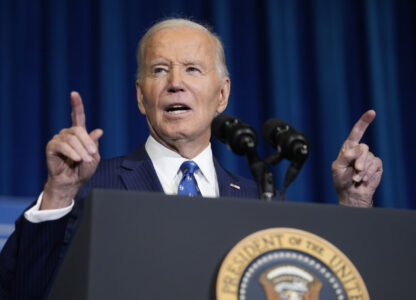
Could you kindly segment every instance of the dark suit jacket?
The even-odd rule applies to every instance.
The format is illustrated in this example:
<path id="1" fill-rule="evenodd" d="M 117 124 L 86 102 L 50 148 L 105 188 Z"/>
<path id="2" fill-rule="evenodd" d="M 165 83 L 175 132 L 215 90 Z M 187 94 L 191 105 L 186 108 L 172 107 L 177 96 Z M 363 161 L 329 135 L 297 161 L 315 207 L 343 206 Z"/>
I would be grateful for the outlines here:
<path id="1" fill-rule="evenodd" d="M 142 145 L 129 155 L 102 161 L 93 176 L 80 190 L 76 198 L 74 207 L 70 214 L 56 221 L 49 221 L 36 224 L 30 223 L 22 215 L 16 222 L 16 227 L 15 231 L 8 240 L 0 256 L 0 299 L 42 299 L 48 291 L 79 222 L 83 209 L 84 200 L 94 187 L 113 189 L 119 189 L 145 191 L 164 192 L 150 159 Z M 216 170 L 220 195 L 229 197 L 258 198 L 257 185 L 252 181 L 233 174 L 227 171 L 214 159 L 214 165 Z M 240 189 L 233 188 L 230 184 L 238 185 Z"/>

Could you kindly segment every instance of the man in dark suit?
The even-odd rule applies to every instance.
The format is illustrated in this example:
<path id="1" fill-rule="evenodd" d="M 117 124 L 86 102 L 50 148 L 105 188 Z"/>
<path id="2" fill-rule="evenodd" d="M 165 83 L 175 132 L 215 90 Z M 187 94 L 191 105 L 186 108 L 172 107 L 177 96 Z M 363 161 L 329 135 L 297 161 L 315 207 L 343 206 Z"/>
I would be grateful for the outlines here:
<path id="1" fill-rule="evenodd" d="M 182 183 L 187 174 L 181 165 L 191 160 L 196 167 L 191 176 L 197 193 L 207 197 L 225 196 L 255 198 L 258 194 L 257 187 L 254 182 L 230 173 L 222 168 L 212 155 L 210 144 L 210 125 L 215 115 L 223 112 L 227 106 L 230 89 L 230 83 L 222 45 L 217 36 L 199 24 L 184 19 L 171 19 L 155 24 L 141 39 L 138 50 L 137 101 L 140 110 L 146 117 L 151 134 L 146 143 L 127 156 L 101 162 L 97 143 L 103 134 L 101 129 L 86 132 L 83 104 L 80 95 L 75 92 L 71 92 L 72 118 L 72 127 L 64 129 L 49 142 L 46 149 L 49 176 L 43 191 L 35 205 L 16 222 L 16 230 L 7 243 L 0 257 L 0 295 L 17 299 L 38 299 L 45 295 L 74 232 L 77 226 L 84 199 L 93 187 L 164 192 L 170 194 L 181 193 L 184 189 Z M 374 192 L 379 183 L 382 172 L 381 160 L 373 155 L 366 145 L 358 143 L 375 116 L 375 111 L 368 111 L 358 121 L 343 146 L 337 159 L 333 164 L 334 182 L 340 203 L 345 205 L 370 206 Z"/>

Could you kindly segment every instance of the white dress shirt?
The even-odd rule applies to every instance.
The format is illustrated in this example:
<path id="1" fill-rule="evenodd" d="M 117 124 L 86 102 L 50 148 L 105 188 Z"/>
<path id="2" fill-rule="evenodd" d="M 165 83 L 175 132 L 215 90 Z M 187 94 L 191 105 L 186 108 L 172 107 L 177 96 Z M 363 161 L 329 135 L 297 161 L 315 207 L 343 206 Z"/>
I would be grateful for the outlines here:
<path id="1" fill-rule="evenodd" d="M 149 136 L 145 144 L 145 148 L 151 160 L 163 189 L 166 194 L 177 194 L 178 185 L 182 177 L 182 173 L 179 168 L 184 161 L 189 160 L 162 145 L 151 136 Z M 211 146 L 210 143 L 201 153 L 192 159 L 192 160 L 198 164 L 199 168 L 194 174 L 196 181 L 203 197 L 219 197 L 219 191 L 218 182 L 214 165 Z M 24 213 L 25 218 L 32 223 L 55 220 L 64 216 L 70 212 L 75 204 L 73 199 L 70 206 L 64 208 L 47 210 L 39 210 L 41 204 L 43 191 L 38 198 L 37 203 L 31 208 Z"/>
<path id="2" fill-rule="evenodd" d="M 180 169 L 181 164 L 189 159 L 183 157 L 162 145 L 151 136 L 150 135 L 145 144 L 145 148 L 151 160 L 163 189 L 166 194 L 177 194 L 177 191 L 179 183 L 182 178 L 182 173 Z M 192 159 L 196 163 L 198 164 L 199 168 L 194 174 L 196 181 L 203 197 L 218 197 L 219 193 L 218 182 L 212 156 L 211 144 L 201 152 L 201 153 Z"/>

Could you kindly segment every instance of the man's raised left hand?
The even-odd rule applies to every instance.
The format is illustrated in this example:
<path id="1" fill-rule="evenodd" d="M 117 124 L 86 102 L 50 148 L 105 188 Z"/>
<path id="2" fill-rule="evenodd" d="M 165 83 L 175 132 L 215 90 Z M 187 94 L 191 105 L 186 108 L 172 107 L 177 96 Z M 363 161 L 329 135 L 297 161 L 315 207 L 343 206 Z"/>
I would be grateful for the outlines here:
<path id="1" fill-rule="evenodd" d="M 372 206 L 374 193 L 380 182 L 383 170 L 381 159 L 375 156 L 369 149 L 367 144 L 359 143 L 369 125 L 374 119 L 376 115 L 375 110 L 369 110 L 362 115 L 355 125 L 343 145 L 336 160 L 332 164 L 332 172 L 334 184 L 338 195 L 338 200 L 341 205 L 364 207 Z"/>

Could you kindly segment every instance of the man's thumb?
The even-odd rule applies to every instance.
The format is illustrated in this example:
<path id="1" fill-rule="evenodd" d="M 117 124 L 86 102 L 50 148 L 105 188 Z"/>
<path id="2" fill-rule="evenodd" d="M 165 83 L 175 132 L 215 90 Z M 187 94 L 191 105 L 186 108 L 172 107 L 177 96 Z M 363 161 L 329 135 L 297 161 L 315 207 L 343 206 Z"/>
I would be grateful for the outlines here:
<path id="1" fill-rule="evenodd" d="M 102 137 L 103 134 L 103 130 L 101 129 L 94 129 L 96 130 L 91 131 L 89 135 L 92 140 L 97 144 L 98 144 L 98 140 Z"/>

